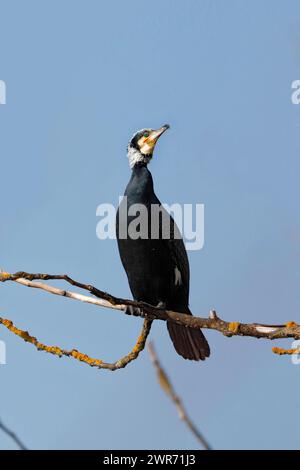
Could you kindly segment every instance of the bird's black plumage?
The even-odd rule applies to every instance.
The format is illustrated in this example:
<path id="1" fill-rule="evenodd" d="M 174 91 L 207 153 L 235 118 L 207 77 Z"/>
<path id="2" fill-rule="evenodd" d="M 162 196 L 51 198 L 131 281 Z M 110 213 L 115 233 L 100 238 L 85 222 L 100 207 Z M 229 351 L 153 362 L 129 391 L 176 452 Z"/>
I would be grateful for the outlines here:
<path id="1" fill-rule="evenodd" d="M 184 313 L 191 314 L 188 306 L 189 300 L 189 264 L 184 244 L 174 220 L 164 209 L 154 191 L 152 175 L 147 167 L 147 159 L 143 157 L 133 165 L 131 178 L 125 191 L 124 198 L 120 204 L 117 214 L 116 223 L 118 245 L 121 259 L 127 275 L 131 291 L 135 300 L 143 301 L 155 306 L 162 305 L 168 309 Z M 210 354 L 208 343 L 201 331 L 168 322 L 168 330 L 176 351 L 186 359 L 203 360 Z M 130 227 L 141 215 L 139 207 L 145 208 L 143 215 L 148 214 L 135 228 L 142 236 L 132 235 Z M 158 209 L 159 217 L 154 218 L 151 209 L 154 205 Z M 165 237 L 164 228 L 168 229 L 168 225 L 170 229 L 169 236 Z M 135 135 L 133 145 L 134 149 L 138 144 L 138 140 Z M 159 226 L 153 227 L 154 222 Z M 155 238 L 152 233 L 156 233 Z"/>

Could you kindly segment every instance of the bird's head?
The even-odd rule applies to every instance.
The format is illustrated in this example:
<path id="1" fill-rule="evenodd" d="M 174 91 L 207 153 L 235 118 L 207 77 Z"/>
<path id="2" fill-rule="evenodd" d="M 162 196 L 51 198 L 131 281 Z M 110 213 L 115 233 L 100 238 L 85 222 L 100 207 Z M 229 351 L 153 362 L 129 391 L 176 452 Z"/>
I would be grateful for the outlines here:
<path id="1" fill-rule="evenodd" d="M 150 129 L 143 129 L 136 132 L 133 136 L 129 143 L 127 148 L 130 167 L 132 168 L 138 164 L 148 164 L 152 157 L 153 153 L 156 143 L 161 135 L 170 127 L 166 124 L 160 128 L 156 130 Z"/>

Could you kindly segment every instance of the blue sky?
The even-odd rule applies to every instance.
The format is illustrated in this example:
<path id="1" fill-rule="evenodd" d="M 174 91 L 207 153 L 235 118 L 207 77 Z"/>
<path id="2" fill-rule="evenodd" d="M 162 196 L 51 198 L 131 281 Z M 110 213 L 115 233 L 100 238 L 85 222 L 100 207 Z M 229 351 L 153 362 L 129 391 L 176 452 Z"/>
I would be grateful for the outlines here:
<path id="1" fill-rule="evenodd" d="M 1 20 L 0 78 L 7 84 L 7 104 L 0 107 L 1 143 L 1 173 L 0 266 L 10 271 L 65 273 L 119 296 L 130 296 L 115 241 L 99 241 L 96 236 L 96 206 L 104 202 L 117 204 L 130 176 L 126 153 L 127 141 L 135 130 L 169 123 L 172 127 L 159 143 L 151 165 L 157 196 L 166 203 L 203 203 L 205 207 L 205 248 L 189 254 L 191 269 L 191 310 L 201 316 L 214 307 L 224 319 L 248 322 L 280 323 L 298 319 L 300 307 L 299 283 L 300 241 L 299 200 L 300 107 L 291 103 L 291 82 L 300 78 L 300 4 L 295 0 L 241 0 L 135 1 L 0 1 Z M 7 345 L 7 365 L 0 366 L 1 386 L 0 417 L 17 432 L 29 448 L 43 449 L 162 448 L 196 449 L 198 444 L 180 421 L 172 404 L 159 388 L 146 351 L 126 369 L 112 373 L 93 369 L 66 358 L 58 359 L 35 350 L 2 328 L 0 337 Z M 151 333 L 158 353 L 193 419 L 214 448 L 298 448 L 299 371 L 289 358 L 272 355 L 272 345 L 292 346 L 289 340 L 274 343 L 244 338 L 226 338 L 215 332 L 206 332 L 212 351 L 211 358 L 202 364 L 186 362 L 175 354 L 163 323 L 156 322 Z M 79 350 L 112 362 L 131 349 L 141 326 L 141 320 L 11 284 L 1 285 L 0 313 L 46 343 Z M 0 449 L 15 448 L 7 436 L 0 433 Z"/>

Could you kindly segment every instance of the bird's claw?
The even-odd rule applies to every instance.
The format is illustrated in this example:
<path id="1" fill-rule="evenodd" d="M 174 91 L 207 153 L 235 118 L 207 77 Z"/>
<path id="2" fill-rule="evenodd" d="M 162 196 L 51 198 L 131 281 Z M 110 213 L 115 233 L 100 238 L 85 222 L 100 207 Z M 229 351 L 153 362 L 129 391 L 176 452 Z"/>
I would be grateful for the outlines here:
<path id="1" fill-rule="evenodd" d="M 126 308 L 125 312 L 127 315 L 138 316 L 143 317 L 144 315 L 143 310 L 142 308 L 131 305 L 127 305 Z"/>

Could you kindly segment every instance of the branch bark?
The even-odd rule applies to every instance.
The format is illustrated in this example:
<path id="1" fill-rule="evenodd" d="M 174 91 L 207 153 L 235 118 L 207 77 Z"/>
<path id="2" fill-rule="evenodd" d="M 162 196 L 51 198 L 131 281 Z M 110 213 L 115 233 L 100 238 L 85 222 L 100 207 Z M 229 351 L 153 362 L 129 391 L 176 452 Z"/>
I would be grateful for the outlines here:
<path id="1" fill-rule="evenodd" d="M 21 338 L 26 342 L 28 342 L 35 346 L 38 350 L 46 352 L 60 357 L 64 356 L 71 357 L 92 367 L 95 367 L 99 369 L 107 369 L 113 371 L 126 367 L 131 362 L 137 358 L 142 350 L 144 349 L 148 335 L 150 331 L 152 322 L 146 319 L 144 320 L 142 329 L 133 349 L 125 356 L 113 363 L 107 363 L 100 359 L 92 358 L 88 355 L 80 352 L 76 349 L 68 350 L 63 349 L 57 346 L 49 346 L 42 343 L 35 337 L 30 335 L 28 331 L 21 330 L 15 326 L 11 320 L 5 319 L 0 317 L 0 323 L 13 333 Z"/>
<path id="2" fill-rule="evenodd" d="M 186 425 L 201 445 L 206 450 L 212 450 L 208 442 L 202 434 L 197 428 L 188 415 L 181 399 L 176 393 L 172 385 L 168 376 L 165 371 L 162 367 L 152 343 L 149 343 L 148 346 L 149 355 L 153 365 L 156 370 L 157 374 L 157 378 L 159 383 L 161 387 L 174 403 L 177 409 L 179 417 Z"/>
<path id="3" fill-rule="evenodd" d="M 203 317 L 193 316 L 152 306 L 143 302 L 138 302 L 131 300 L 118 298 L 99 289 L 89 284 L 84 284 L 74 280 L 66 275 L 35 274 L 24 272 L 18 272 L 14 274 L 3 272 L 0 275 L 0 282 L 14 281 L 26 286 L 33 288 L 38 288 L 53 294 L 93 304 L 99 306 L 118 310 L 128 313 L 127 306 L 132 306 L 137 308 L 134 314 L 149 320 L 154 320 L 171 321 L 175 323 L 197 329 L 201 328 L 215 330 L 228 337 L 237 336 L 244 336 L 271 340 L 289 338 L 300 339 L 300 325 L 292 321 L 279 325 L 269 325 L 257 323 L 251 323 L 229 322 L 221 319 L 213 309 L 207 318 Z M 60 289 L 50 285 L 38 282 L 38 280 L 63 280 L 76 287 L 90 292 L 94 297 L 84 295 L 74 292 Z"/>
<path id="4" fill-rule="evenodd" d="M 11 438 L 16 444 L 18 446 L 20 450 L 27 450 L 26 446 L 23 443 L 19 437 L 3 423 L 1 419 L 0 420 L 0 430 L 1 430 Z"/>

